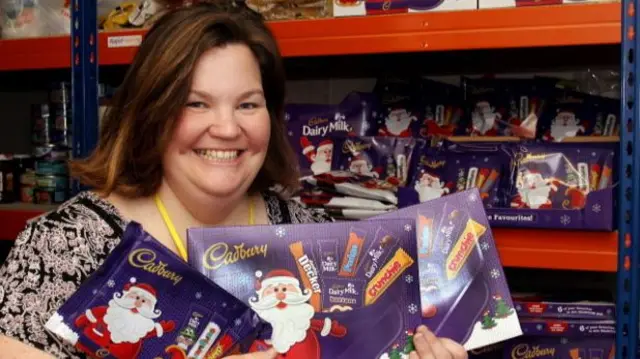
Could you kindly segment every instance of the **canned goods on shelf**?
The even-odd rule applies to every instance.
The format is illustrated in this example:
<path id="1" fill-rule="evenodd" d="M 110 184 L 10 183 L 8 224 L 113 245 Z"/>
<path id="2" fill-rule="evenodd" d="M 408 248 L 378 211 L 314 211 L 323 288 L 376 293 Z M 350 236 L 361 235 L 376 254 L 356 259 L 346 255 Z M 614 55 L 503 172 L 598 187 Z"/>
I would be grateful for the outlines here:
<path id="1" fill-rule="evenodd" d="M 36 144 L 46 144 L 51 143 L 50 133 L 51 133 L 50 126 L 51 128 L 51 118 L 48 105 L 44 104 L 32 106 L 32 142 Z"/>
<path id="2" fill-rule="evenodd" d="M 51 160 L 45 160 L 41 159 L 36 162 L 35 170 L 37 175 L 64 175 L 68 173 L 68 169 L 65 161 Z"/>
<path id="3" fill-rule="evenodd" d="M 50 143 L 55 144 L 62 144 L 64 145 L 69 144 L 70 127 L 71 113 L 69 104 L 63 104 L 53 104 L 51 110 L 51 119 L 49 127 L 49 135 Z"/>
<path id="4" fill-rule="evenodd" d="M 41 188 L 37 187 L 39 188 L 35 188 L 34 192 L 35 204 L 57 204 L 62 203 L 66 200 L 67 196 L 67 191 L 62 189 L 50 188 Z"/>
<path id="5" fill-rule="evenodd" d="M 35 157 L 39 159 L 45 160 L 62 161 L 67 161 L 70 157 L 70 148 L 65 146 L 49 144 L 35 147 L 34 152 Z"/>
<path id="6" fill-rule="evenodd" d="M 36 175 L 35 181 L 36 183 L 36 187 L 41 188 L 49 188 L 64 189 L 68 189 L 69 185 L 69 179 L 67 176 L 53 175 Z"/>
<path id="7" fill-rule="evenodd" d="M 0 203 L 10 203 L 15 201 L 15 186 L 14 182 L 15 164 L 14 160 L 9 156 L 4 155 L 0 155 Z"/>
<path id="8" fill-rule="evenodd" d="M 34 193 L 36 185 L 36 175 L 34 170 L 27 170 L 21 174 L 20 179 L 20 198 L 21 202 L 28 203 L 34 203 L 35 199 L 34 198 Z"/>

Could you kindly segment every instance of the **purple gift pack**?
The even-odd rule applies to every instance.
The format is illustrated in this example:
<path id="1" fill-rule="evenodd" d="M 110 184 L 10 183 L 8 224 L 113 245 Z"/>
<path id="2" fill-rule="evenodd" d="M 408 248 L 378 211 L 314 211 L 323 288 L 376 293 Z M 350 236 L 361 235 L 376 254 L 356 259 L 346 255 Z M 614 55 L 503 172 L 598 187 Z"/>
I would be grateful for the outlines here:
<path id="1" fill-rule="evenodd" d="M 515 180 L 509 204 L 511 208 L 492 208 L 487 211 L 492 224 L 507 227 L 523 227 L 612 230 L 614 222 L 613 213 L 613 193 L 617 175 L 613 172 L 615 157 L 615 144 L 589 144 L 559 143 L 557 144 L 529 144 L 517 145 L 515 164 Z"/>
<path id="2" fill-rule="evenodd" d="M 240 351 L 268 327 L 250 308 L 191 267 L 144 231 L 139 224 L 132 222 L 126 228 L 121 241 L 110 254 L 103 264 L 57 311 L 46 323 L 46 328 L 93 358 L 167 358 L 176 359 L 221 357 L 226 354 Z"/>
<path id="3" fill-rule="evenodd" d="M 335 137 L 352 136 L 365 136 L 371 134 L 369 129 L 374 122 L 377 106 L 376 98 L 372 94 L 352 92 L 340 104 L 334 105 L 304 104 L 288 104 L 285 109 L 285 117 L 289 139 L 292 146 L 299 157 L 299 165 L 302 175 L 319 174 L 331 170 L 334 148 L 334 141 Z"/>
<path id="4" fill-rule="evenodd" d="M 420 288 L 423 322 L 439 336 L 447 337 L 464 344 L 468 351 L 522 335 L 518 317 L 513 308 L 513 304 L 482 202 L 478 189 L 471 189 L 405 208 L 372 218 L 373 221 L 388 218 L 412 218 L 416 220 L 416 225 L 420 278 Z"/>
<path id="5" fill-rule="evenodd" d="M 192 265 L 255 310 L 262 319 L 271 324 L 273 333 L 268 339 L 255 341 L 249 351 L 261 351 L 273 347 L 286 358 L 330 358 L 334 359 L 367 358 L 387 358 L 401 352 L 408 354 L 412 349 L 412 332 L 420 323 L 420 297 L 416 283 L 418 276 L 414 221 L 410 219 L 392 219 L 373 222 L 349 222 L 272 226 L 250 226 L 188 229 L 189 260 Z"/>
<path id="6" fill-rule="evenodd" d="M 576 337 L 610 337 L 615 336 L 615 320 L 597 320 L 575 319 L 528 318 L 521 318 L 520 321 L 523 333 L 528 336 L 553 336 Z"/>
<path id="7" fill-rule="evenodd" d="M 558 337 L 522 336 L 506 343 L 503 352 L 502 359 L 528 359 L 532 358 L 539 359 L 613 359 L 615 354 L 614 344 L 614 338 L 600 337 L 602 338 Z"/>
<path id="8" fill-rule="evenodd" d="M 517 298 L 514 302 L 516 310 L 520 318 L 530 317 L 534 318 L 538 317 L 549 318 L 564 318 L 587 319 L 593 320 L 597 319 L 604 320 L 602 319 L 615 320 L 615 304 L 611 303 L 583 302 L 562 302 L 517 300 Z"/>
<path id="9" fill-rule="evenodd" d="M 388 182 L 395 186 L 404 185 L 408 182 L 409 170 L 415 150 L 421 150 L 423 140 L 408 138 L 384 137 L 361 137 L 343 138 L 339 143 L 341 144 L 339 150 L 335 152 L 333 162 L 333 169 L 355 173 L 360 175 L 371 176 Z"/>

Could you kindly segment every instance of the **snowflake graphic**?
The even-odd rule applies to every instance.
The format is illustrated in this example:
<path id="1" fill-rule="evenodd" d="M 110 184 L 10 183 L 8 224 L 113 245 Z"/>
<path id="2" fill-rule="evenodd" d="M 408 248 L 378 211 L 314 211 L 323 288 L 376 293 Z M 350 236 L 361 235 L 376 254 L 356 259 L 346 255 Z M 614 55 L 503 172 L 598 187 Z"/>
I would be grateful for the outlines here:
<path id="1" fill-rule="evenodd" d="M 225 302 L 223 302 L 221 306 L 224 308 L 228 307 L 227 306 L 227 303 Z"/>
<path id="2" fill-rule="evenodd" d="M 362 125 L 362 131 L 364 131 L 368 130 L 370 126 L 368 122 L 363 122 Z M 375 119 L 375 114 L 373 116 Z"/>
<path id="3" fill-rule="evenodd" d="M 564 226 L 568 225 L 571 221 L 571 218 L 567 215 L 563 215 L 562 217 L 561 215 L 560 221 Z"/>
<path id="4" fill-rule="evenodd" d="M 490 244 L 486 242 L 482 242 L 481 245 L 481 249 L 484 251 L 488 251 L 490 248 Z"/>
<path id="5" fill-rule="evenodd" d="M 539 325 L 536 325 L 536 329 L 540 331 L 543 330 L 543 326 L 541 324 L 537 324 Z"/>
<path id="6" fill-rule="evenodd" d="M 594 157 L 596 157 L 597 153 L 596 155 L 596 152 L 592 152 L 591 156 L 592 155 Z"/>
<path id="7" fill-rule="evenodd" d="M 202 296 L 201 292 L 196 292 L 195 294 L 195 298 L 197 299 L 201 299 L 202 297 Z"/>
<path id="8" fill-rule="evenodd" d="M 592 207 L 592 211 L 596 213 L 597 213 L 601 212 L 602 208 L 600 204 L 594 204 Z"/>
<path id="9" fill-rule="evenodd" d="M 96 290 L 95 288 L 92 292 L 93 295 L 96 295 L 98 292 L 97 288 Z"/>
<path id="10" fill-rule="evenodd" d="M 293 132 L 292 131 L 288 131 L 288 136 L 293 136 Z"/>
<path id="11" fill-rule="evenodd" d="M 569 340 L 566 338 L 564 337 L 560 339 L 561 344 L 568 344 Z"/>
<path id="12" fill-rule="evenodd" d="M 410 232 L 412 230 L 412 226 L 410 224 L 406 224 L 404 227 L 404 230 L 408 232 Z"/>
<path id="13" fill-rule="evenodd" d="M 236 318 L 234 322 L 235 326 L 240 326 L 242 324 L 242 320 L 240 318 Z"/>
<path id="14" fill-rule="evenodd" d="M 412 275 L 409 274 L 405 276 L 405 281 L 408 283 L 413 283 L 414 279 Z"/>
<path id="15" fill-rule="evenodd" d="M 489 160 L 488 156 L 487 158 L 486 156 L 484 159 L 484 162 L 488 162 Z"/>
<path id="16" fill-rule="evenodd" d="M 285 113 L 285 121 L 289 121 L 291 116 L 290 115 L 289 113 Z"/>
<path id="17" fill-rule="evenodd" d="M 498 279 L 500 276 L 500 271 L 497 269 L 492 269 L 490 272 L 490 276 L 494 279 Z"/>
<path id="18" fill-rule="evenodd" d="M 275 232 L 277 237 L 282 238 L 286 235 L 286 232 L 285 228 L 282 227 L 278 227 Z"/>
<path id="19" fill-rule="evenodd" d="M 521 311 L 522 309 L 521 305 L 516 305 L 516 309 L 517 311 Z"/>
<path id="20" fill-rule="evenodd" d="M 107 287 L 111 288 L 115 287 L 115 281 L 111 279 L 109 280 L 108 280 L 106 284 L 107 284 Z"/>
<path id="21" fill-rule="evenodd" d="M 474 194 L 471 194 L 469 197 L 469 201 L 472 202 L 476 202 L 477 198 L 478 197 Z"/>
<path id="22" fill-rule="evenodd" d="M 418 312 L 418 306 L 415 304 L 412 303 L 408 305 L 408 308 L 407 308 L 410 314 L 414 314 Z"/>

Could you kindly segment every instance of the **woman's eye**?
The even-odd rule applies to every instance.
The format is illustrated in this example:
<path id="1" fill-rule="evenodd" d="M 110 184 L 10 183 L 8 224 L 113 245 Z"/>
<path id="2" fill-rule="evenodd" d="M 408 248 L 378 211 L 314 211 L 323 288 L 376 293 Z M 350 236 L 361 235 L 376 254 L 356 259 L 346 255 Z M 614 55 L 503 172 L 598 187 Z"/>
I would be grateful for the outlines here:
<path id="1" fill-rule="evenodd" d="M 250 109 L 254 109 L 258 107 L 258 104 L 254 103 L 249 103 L 248 101 L 247 103 L 243 103 L 239 105 L 240 109 L 246 110 Z"/>
<path id="2" fill-rule="evenodd" d="M 197 108 L 201 109 L 202 108 L 206 108 L 206 104 L 203 102 L 196 101 L 192 101 L 187 103 L 187 107 L 193 108 Z"/>

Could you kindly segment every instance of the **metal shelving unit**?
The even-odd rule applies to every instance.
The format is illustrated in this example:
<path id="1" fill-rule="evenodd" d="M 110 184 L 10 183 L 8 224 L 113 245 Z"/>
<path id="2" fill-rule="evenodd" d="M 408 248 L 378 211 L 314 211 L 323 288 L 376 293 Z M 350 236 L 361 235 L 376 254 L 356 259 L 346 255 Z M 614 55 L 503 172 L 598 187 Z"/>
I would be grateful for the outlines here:
<path id="1" fill-rule="evenodd" d="M 621 126 L 620 157 L 620 179 L 618 205 L 619 230 L 618 235 L 618 270 L 616 359 L 630 359 L 636 357 L 638 341 L 640 254 L 639 232 L 640 228 L 640 214 L 638 208 L 640 201 L 640 171 L 636 144 L 640 144 L 640 115 L 636 99 L 640 98 L 640 91 L 636 78 L 640 68 L 637 63 L 637 17 L 636 13 L 640 0 L 622 0 L 621 61 L 622 95 L 621 122 L 627 126 Z M 74 0 L 72 15 L 73 24 L 71 41 L 72 47 L 73 120 L 75 133 L 74 142 L 74 156 L 79 157 L 86 156 L 96 143 L 98 126 L 97 90 L 98 78 L 98 60 L 96 6 L 95 1 L 86 1 Z M 373 23 L 375 18 L 353 20 Z M 301 39 L 283 39 L 295 43 Z M 473 11 L 463 16 L 473 17 Z M 328 21 L 346 21 L 341 18 Z M 281 24 L 281 28 L 287 28 L 288 24 Z M 332 41 L 326 37 L 320 41 Z M 310 27 L 314 26 L 314 22 L 309 22 Z M 292 50 L 292 56 L 296 56 L 296 52 Z"/>

